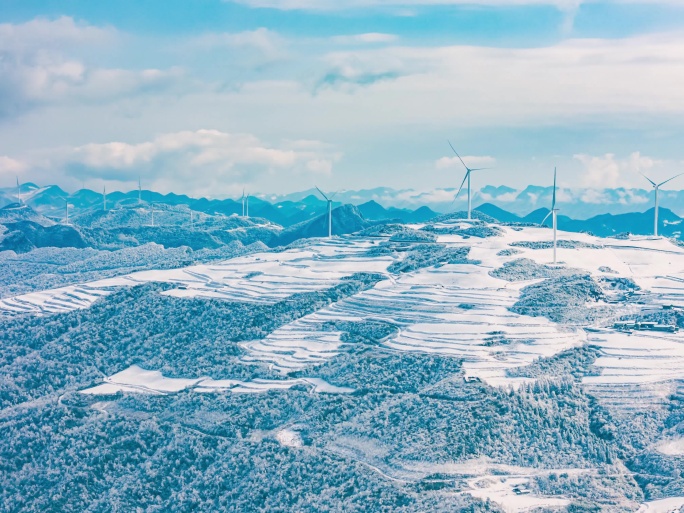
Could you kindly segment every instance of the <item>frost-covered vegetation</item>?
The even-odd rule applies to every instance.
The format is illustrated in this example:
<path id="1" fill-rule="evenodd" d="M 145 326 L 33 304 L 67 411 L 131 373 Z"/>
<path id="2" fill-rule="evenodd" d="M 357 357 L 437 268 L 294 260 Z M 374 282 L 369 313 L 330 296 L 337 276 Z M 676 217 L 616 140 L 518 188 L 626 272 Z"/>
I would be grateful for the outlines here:
<path id="1" fill-rule="evenodd" d="M 388 267 L 388 271 L 395 273 L 401 273 L 414 271 L 423 268 L 443 264 L 451 264 L 474 263 L 468 259 L 469 248 L 465 247 L 447 247 L 437 244 L 431 245 L 421 245 L 406 252 L 402 260 L 394 263 Z"/>
<path id="2" fill-rule="evenodd" d="M 389 237 L 390 242 L 436 242 L 436 236 L 421 230 L 417 230 L 401 224 L 379 224 L 360 231 L 355 235 L 363 237 Z"/>
<path id="3" fill-rule="evenodd" d="M 445 225 L 437 226 L 430 224 L 422 229 L 422 230 L 439 235 L 459 235 L 465 237 L 477 237 L 482 238 L 500 236 L 504 233 L 500 228 L 495 226 L 479 225 L 465 227 L 451 226 Z"/>
<path id="4" fill-rule="evenodd" d="M 557 247 L 563 249 L 576 249 L 581 248 L 600 249 L 604 246 L 579 241 L 569 240 L 557 240 Z M 520 241 L 518 242 L 513 242 L 509 245 L 516 247 L 520 247 L 528 249 L 535 249 L 540 250 L 553 248 L 553 241 Z"/>
<path id="5" fill-rule="evenodd" d="M 643 501 L 684 495 L 684 387 L 675 383 L 659 409 L 628 411 L 607 407 L 586 380 L 601 377 L 608 346 L 597 345 L 609 330 L 580 328 L 618 318 L 625 303 L 632 307 L 652 294 L 627 277 L 604 266 L 587 270 L 545 265 L 529 259 L 506 260 L 520 252 L 501 239 L 473 239 L 467 242 L 486 264 L 477 268 L 469 247 L 437 243 L 435 232 L 396 225 L 363 226 L 369 239 L 344 238 L 318 242 L 295 257 L 288 253 L 257 255 L 235 265 L 246 295 L 235 294 L 236 284 L 210 289 L 214 296 L 194 297 L 186 285 L 152 283 L 118 290 L 83 309 L 39 317 L 22 313 L 0 318 L 0 511 L 133 511 L 338 512 L 499 511 L 498 505 L 472 497 L 505 478 L 523 479 L 530 495 L 567 501 L 567 511 L 636 511 Z M 222 259 L 266 246 L 222 242 L 216 247 L 166 249 L 153 243 L 110 252 L 92 249 L 35 249 L 19 256 L 12 252 L 0 253 L 1 294 L 85 281 L 146 268 L 160 269 Z M 193 383 L 167 395 L 121 392 L 104 395 L 81 394 L 133 365 L 174 378 L 298 384 L 255 394 L 227 386 L 210 389 Z M 640 318 L 684 324 L 681 310 L 650 308 Z M 321 287 L 303 288 L 298 276 L 310 272 Z M 511 491 L 496 502 L 507 509 L 516 495 Z M 313 379 L 330 384 L 327 392 L 314 392 Z M 257 301 L 273 289 L 287 292 L 268 301 Z M 488 231 L 486 221 L 475 221 L 471 228 Z M 314 235 L 322 225 L 309 225 L 304 231 Z M 312 242 L 299 239 L 290 246 L 307 247 Z"/>
<path id="6" fill-rule="evenodd" d="M 504 249 L 497 252 L 497 256 L 512 256 L 518 254 L 520 254 L 522 251 L 518 249 L 514 248 L 507 248 L 509 249 Z"/>
<path id="7" fill-rule="evenodd" d="M 155 243 L 112 251 L 98 250 L 87 248 L 60 248 L 50 247 L 35 249 L 19 256 L 12 251 L 0 252 L 0 298 L 41 290 L 117 276 L 136 271 L 151 269 L 169 269 L 227 259 L 265 249 L 263 243 L 255 243 L 245 247 L 238 241 L 213 249 L 202 249 L 194 251 L 190 247 L 167 248 Z"/>
<path id="8" fill-rule="evenodd" d="M 566 269 L 540 264 L 532 260 L 523 258 L 507 262 L 501 267 L 490 271 L 491 276 L 513 282 L 568 275 L 572 273 Z"/>
<path id="9" fill-rule="evenodd" d="M 262 394 L 198 393 L 191 390 L 168 396 L 122 395 L 111 397 L 87 397 L 76 392 L 133 363 L 174 375 L 222 378 L 279 378 L 266 367 L 239 363 L 241 340 L 262 337 L 278 326 L 372 285 L 378 277 L 358 275 L 333 289 L 291 298 L 272 307 L 205 300 L 182 300 L 159 294 L 159 284 L 123 290 L 98 302 L 92 308 L 43 318 L 32 317 L 1 320 L 6 343 L 2 348 L 2 415 L 0 419 L 0 508 L 10 511 L 103 511 L 140 509 L 167 511 L 498 511 L 497 507 L 462 494 L 450 493 L 467 485 L 464 478 L 437 470 L 443 462 L 466 462 L 483 456 L 504 464 L 535 468 L 579 468 L 589 473 L 580 478 L 559 476 L 560 483 L 537 478 L 533 487 L 567 495 L 575 504 L 618 509 L 643 497 L 639 486 L 621 466 L 620 452 L 614 441 L 600 434 L 607 419 L 577 383 L 575 368 L 589 365 L 590 355 L 565 364 L 539 362 L 539 383 L 515 391 L 464 382 L 459 359 L 386 350 L 380 343 L 397 328 L 386 322 L 338 322 L 329 329 L 343 331 L 346 349 L 337 357 L 315 367 L 292 373 L 292 377 L 313 376 L 356 389 L 352 395 L 311 394 L 305 387 Z M 284 446 L 276 435 L 284 428 L 296 431 L 302 446 Z M 606 475 L 615 475 L 609 494 Z"/>
<path id="10" fill-rule="evenodd" d="M 582 326 L 591 325 L 613 315 L 613 310 L 608 306 L 595 304 L 605 298 L 603 291 L 590 275 L 584 274 L 571 274 L 548 278 L 540 283 L 527 286 L 523 289 L 520 297 L 511 310 L 522 315 L 538 316 L 545 317 L 554 322 L 566 325 L 578 325 Z"/>
<path id="11" fill-rule="evenodd" d="M 444 214 L 434 218 L 429 222 L 433 223 L 441 223 L 453 221 L 466 220 L 468 216 L 466 211 L 458 211 L 456 212 Z M 472 210 L 471 215 L 472 219 L 467 222 L 471 223 L 498 223 L 498 221 L 494 218 L 477 210 Z"/>

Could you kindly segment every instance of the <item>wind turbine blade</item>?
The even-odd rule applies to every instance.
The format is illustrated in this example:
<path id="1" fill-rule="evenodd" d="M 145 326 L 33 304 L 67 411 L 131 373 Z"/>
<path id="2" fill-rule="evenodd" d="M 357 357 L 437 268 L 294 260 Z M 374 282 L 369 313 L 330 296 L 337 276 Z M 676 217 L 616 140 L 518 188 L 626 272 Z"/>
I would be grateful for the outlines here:
<path id="1" fill-rule="evenodd" d="M 659 187 L 667 183 L 672 180 L 681 176 L 684 175 L 684 173 L 681 173 L 677 175 L 672 177 L 665 181 L 657 185 L 657 187 Z"/>
<path id="2" fill-rule="evenodd" d="M 492 168 L 471 168 L 473 169 L 469 169 L 469 171 L 476 171 L 485 170 L 489 170 Z"/>
<path id="3" fill-rule="evenodd" d="M 554 169 L 554 182 L 553 187 L 552 206 L 552 211 L 555 210 L 556 200 L 556 187 L 557 179 L 556 181 L 557 175 L 557 170 L 555 166 Z"/>
<path id="4" fill-rule="evenodd" d="M 451 148 L 467 171 L 471 171 L 470 170 L 466 165 L 458 153 L 453 146 L 449 140 L 448 143 Z"/>
<path id="5" fill-rule="evenodd" d="M 455 200 L 459 195 L 469 175 L 470 171 L 467 171 L 462 182 L 454 199 Z"/>
<path id="6" fill-rule="evenodd" d="M 643 173 L 639 173 L 645 178 L 655 187 L 657 187 L 657 184 L 645 175 Z"/>
<path id="7" fill-rule="evenodd" d="M 552 215 L 552 211 L 549 211 L 545 218 L 544 217 L 543 221 L 539 224 L 543 226 L 547 219 Z"/>
<path id="8" fill-rule="evenodd" d="M 329 199 L 321 189 L 316 186 L 317 187 L 315 187 L 322 196 L 328 201 L 329 201 Z"/>
<path id="9" fill-rule="evenodd" d="M 339 191 L 334 192 L 330 197 L 331 202 L 332 201 L 336 195 L 337 195 Z"/>

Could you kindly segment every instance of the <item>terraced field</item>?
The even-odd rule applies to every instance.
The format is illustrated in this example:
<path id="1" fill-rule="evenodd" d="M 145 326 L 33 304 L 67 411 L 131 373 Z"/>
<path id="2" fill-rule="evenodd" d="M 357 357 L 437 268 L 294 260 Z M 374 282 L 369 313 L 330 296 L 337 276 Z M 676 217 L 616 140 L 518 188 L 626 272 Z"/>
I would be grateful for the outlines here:
<path id="1" fill-rule="evenodd" d="M 158 369 L 143 369 L 129 361 L 125 370 L 103 378 L 98 385 L 82 390 L 84 396 L 111 396 L 120 392 L 151 395 L 172 395 L 187 391 L 203 394 L 263 394 L 273 390 L 283 394 L 292 389 L 348 399 L 355 390 L 345 382 L 327 382 L 318 371 L 358 343 L 344 326 L 389 326 L 386 336 L 372 342 L 385 355 L 440 357 L 463 363 L 438 384 L 448 390 L 449 382 L 481 382 L 490 395 L 499 392 L 485 386 L 520 390 L 521 385 L 535 381 L 534 366 L 569 349 L 591 345 L 599 355 L 575 387 L 588 403 L 585 391 L 610 411 L 621 413 L 665 411 L 673 395 L 684 395 L 684 332 L 616 331 L 613 322 L 643 315 L 669 318 L 684 306 L 684 249 L 666 240 L 637 237 L 626 239 L 602 239 L 583 234 L 561 233 L 560 263 L 551 264 L 550 229 L 495 226 L 488 236 L 438 235 L 437 243 L 395 242 L 387 237 L 347 237 L 311 241 L 283 251 L 261 252 L 215 264 L 160 271 L 145 271 L 124 276 L 9 298 L 0 301 L 0 311 L 4 316 L 43 315 L 85 308 L 121 288 L 153 282 L 176 285 L 162 293 L 182 305 L 189 298 L 234 302 L 254 308 L 284 303 L 299 293 L 327 291 L 358 273 L 375 273 L 383 277 L 373 287 L 289 317 L 260 340 L 242 339 L 235 351 L 235 366 L 268 369 L 269 379 L 230 379 L 202 375 L 167 377 Z M 527 511 L 532 508 L 563 508 L 571 502 L 561 494 L 524 491 L 557 473 L 573 479 L 573 469 L 544 470 L 536 468 L 474 472 L 453 469 L 448 461 L 441 466 L 431 463 L 426 467 L 449 475 L 445 482 L 459 481 L 463 488 L 452 493 L 492 500 L 507 511 Z M 351 460 L 391 482 L 414 483 L 429 476 L 429 470 L 412 471 L 383 463 L 381 457 L 369 457 L 374 442 L 360 436 L 346 441 L 342 437 L 320 449 Z M 392 265 L 435 250 L 467 250 L 467 260 L 420 263 L 391 273 Z M 682 437 L 672 432 L 653 444 L 653 452 L 667 458 L 682 458 Z M 273 436 L 283 447 L 298 448 L 304 443 L 297 429 L 289 425 L 275 429 Z M 645 502 L 642 511 L 668 511 L 684 504 L 683 498 L 672 497 Z M 434 224 L 432 233 L 483 228 L 480 223 L 459 222 Z M 588 479 L 603 479 L 602 469 L 574 469 Z M 571 297 L 582 286 L 588 287 L 575 303 L 556 303 L 559 297 Z M 519 304 L 536 300 L 532 293 L 541 293 L 534 308 L 520 309 Z M 630 473 L 623 469 L 617 473 L 621 478 Z"/>

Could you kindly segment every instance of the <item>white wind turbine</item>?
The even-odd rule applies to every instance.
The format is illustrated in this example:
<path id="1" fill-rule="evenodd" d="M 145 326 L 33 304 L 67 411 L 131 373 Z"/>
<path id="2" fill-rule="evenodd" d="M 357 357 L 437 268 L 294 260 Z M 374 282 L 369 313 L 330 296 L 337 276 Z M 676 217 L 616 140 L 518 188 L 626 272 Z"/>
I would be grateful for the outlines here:
<path id="1" fill-rule="evenodd" d="M 249 196 L 245 194 L 245 190 L 243 187 L 243 193 L 241 198 L 242 204 L 242 217 L 249 217 L 249 205 L 248 200 Z"/>
<path id="2" fill-rule="evenodd" d="M 23 205 L 23 200 L 21 196 L 21 190 L 18 178 L 18 176 L 17 175 L 16 180 L 17 196 L 17 200 L 20 205 Z"/>
<path id="3" fill-rule="evenodd" d="M 106 205 L 106 186 L 103 186 L 103 210 L 105 211 L 107 210 Z"/>
<path id="4" fill-rule="evenodd" d="M 139 205 L 142 204 L 141 193 L 141 179 L 139 175 L 138 193 L 138 203 Z"/>
<path id="5" fill-rule="evenodd" d="M 464 184 L 467 179 L 468 206 L 467 215 L 468 215 L 467 219 L 470 220 L 471 219 L 472 207 L 471 184 L 471 172 L 476 171 L 487 169 L 488 168 L 470 168 L 468 167 L 455 149 L 453 145 L 448 141 L 449 145 L 460 161 L 466 170 L 466 173 L 457 193 L 455 199 L 459 196 Z"/>
<path id="6" fill-rule="evenodd" d="M 654 189 L 655 193 L 655 198 L 654 221 L 654 236 L 658 236 L 658 208 L 659 210 L 658 196 L 659 190 L 661 186 L 683 175 L 684 173 L 681 173 L 670 178 L 662 182 L 657 184 L 645 175 L 642 172 L 642 176 L 648 180 L 652 185 Z"/>
<path id="7" fill-rule="evenodd" d="M 544 225 L 549 216 L 552 216 L 553 236 L 553 263 L 556 264 L 557 262 L 557 214 L 558 210 L 556 207 L 556 176 L 557 172 L 555 167 L 554 170 L 554 181 L 552 199 L 552 205 L 551 209 L 547 215 L 542 222 L 541 225 Z"/>
<path id="8" fill-rule="evenodd" d="M 71 224 L 69 222 L 69 202 L 68 198 L 65 198 L 65 224 L 67 225 Z"/>
<path id="9" fill-rule="evenodd" d="M 332 207 L 333 199 L 337 193 L 336 192 L 331 195 L 330 198 L 319 188 L 316 185 L 316 188 L 320 194 L 324 197 L 327 202 L 328 210 L 328 238 L 332 238 Z"/>

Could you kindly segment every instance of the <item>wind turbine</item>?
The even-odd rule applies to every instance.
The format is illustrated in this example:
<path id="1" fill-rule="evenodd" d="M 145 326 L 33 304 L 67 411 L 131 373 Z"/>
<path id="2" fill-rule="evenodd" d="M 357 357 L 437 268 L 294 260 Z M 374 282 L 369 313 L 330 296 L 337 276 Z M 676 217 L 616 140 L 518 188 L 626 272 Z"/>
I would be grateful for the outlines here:
<path id="1" fill-rule="evenodd" d="M 153 227 L 155 226 L 154 217 L 154 204 L 152 203 L 150 203 L 151 211 L 151 226 Z"/>
<path id="2" fill-rule="evenodd" d="M 138 203 L 139 205 L 142 203 L 141 196 L 141 180 L 139 175 L 139 177 L 138 198 Z"/>
<path id="3" fill-rule="evenodd" d="M 655 193 L 655 199 L 654 222 L 654 236 L 658 237 L 658 211 L 659 207 L 658 200 L 658 196 L 659 190 L 661 186 L 680 176 L 684 175 L 684 173 L 681 173 L 670 178 L 662 182 L 657 184 L 645 175 L 642 172 L 642 176 L 648 180 L 652 185 L 654 189 Z"/>
<path id="4" fill-rule="evenodd" d="M 553 263 L 556 264 L 557 262 L 557 214 L 558 210 L 556 207 L 556 178 L 557 172 L 555 167 L 554 170 L 554 180 L 552 200 L 552 205 L 551 209 L 547 215 L 542 222 L 541 225 L 544 225 L 549 216 L 552 216 L 553 236 Z"/>
<path id="5" fill-rule="evenodd" d="M 16 178 L 17 197 L 18 202 L 20 205 L 23 204 L 23 201 L 21 197 L 21 192 L 18 176 Z"/>
<path id="6" fill-rule="evenodd" d="M 249 217 L 248 202 L 248 195 L 245 194 L 245 190 L 243 187 L 243 193 L 241 198 L 242 204 L 242 217 Z"/>
<path id="7" fill-rule="evenodd" d="M 71 224 L 69 222 L 69 205 L 68 198 L 65 198 L 65 224 L 67 225 Z"/>
<path id="8" fill-rule="evenodd" d="M 316 185 L 316 188 L 320 194 L 324 197 L 327 202 L 328 208 L 328 238 L 332 238 L 332 208 L 333 198 L 337 193 L 332 194 L 330 198 L 319 188 Z"/>
<path id="9" fill-rule="evenodd" d="M 450 141 L 447 142 L 460 161 L 466 170 L 466 173 L 457 193 L 455 197 L 456 198 L 458 197 L 462 189 L 464 184 L 467 179 L 468 206 L 468 215 L 467 219 L 470 220 L 471 218 L 472 207 L 471 186 L 471 172 L 476 171 L 487 169 L 488 168 L 469 168 L 465 163 L 453 146 Z"/>
<path id="10" fill-rule="evenodd" d="M 103 186 L 103 210 L 105 211 L 107 210 L 106 205 L 106 186 Z"/>

